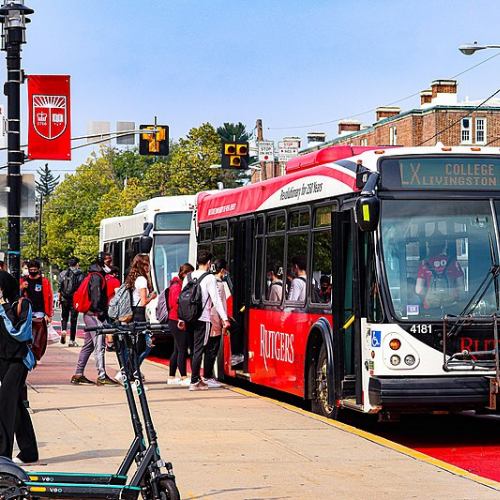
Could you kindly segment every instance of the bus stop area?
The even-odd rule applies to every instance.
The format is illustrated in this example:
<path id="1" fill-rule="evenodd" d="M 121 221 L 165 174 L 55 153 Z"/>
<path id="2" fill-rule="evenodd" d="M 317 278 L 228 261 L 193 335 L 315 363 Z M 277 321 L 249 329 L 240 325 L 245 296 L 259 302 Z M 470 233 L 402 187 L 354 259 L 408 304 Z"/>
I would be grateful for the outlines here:
<path id="1" fill-rule="evenodd" d="M 240 389 L 228 387 L 190 393 L 187 387 L 166 387 L 166 367 L 148 361 L 142 365 L 148 389 L 147 395 L 159 440 L 162 458 L 173 463 L 176 480 L 183 499 L 325 499 L 334 498 L 357 499 L 373 498 L 402 499 L 500 499 L 500 483 L 477 477 L 409 449 L 356 429 L 309 413 L 289 405 L 253 395 Z M 74 386 L 69 383 L 80 351 L 58 344 L 49 347 L 41 365 L 28 376 L 30 406 L 39 446 L 40 462 L 25 468 L 30 471 L 115 473 L 134 436 L 124 392 L 120 386 Z M 118 368 L 113 353 L 106 353 L 108 375 L 113 376 Z M 91 379 L 97 378 L 92 357 L 84 374 Z"/>

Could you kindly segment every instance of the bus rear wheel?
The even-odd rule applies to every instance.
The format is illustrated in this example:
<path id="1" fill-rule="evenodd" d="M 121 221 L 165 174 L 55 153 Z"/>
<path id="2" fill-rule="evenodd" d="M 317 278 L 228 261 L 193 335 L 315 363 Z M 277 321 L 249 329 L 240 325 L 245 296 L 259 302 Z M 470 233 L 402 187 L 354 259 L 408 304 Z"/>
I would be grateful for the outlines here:
<path id="1" fill-rule="evenodd" d="M 325 345 L 323 344 L 320 350 L 315 372 L 316 376 L 315 383 L 315 397 L 312 401 L 312 411 L 317 414 L 329 418 L 338 419 L 339 415 L 339 408 L 335 406 L 330 406 L 328 402 L 328 398 L 330 387 L 330 383 L 334 381 L 328 381 L 327 370 L 327 354 Z"/>

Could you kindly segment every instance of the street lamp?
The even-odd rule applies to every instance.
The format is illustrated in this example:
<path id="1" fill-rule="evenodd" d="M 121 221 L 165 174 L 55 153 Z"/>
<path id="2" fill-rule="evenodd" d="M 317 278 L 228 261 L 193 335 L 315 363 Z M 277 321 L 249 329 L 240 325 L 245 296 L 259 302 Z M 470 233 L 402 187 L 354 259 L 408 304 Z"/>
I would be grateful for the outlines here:
<path id="1" fill-rule="evenodd" d="M 7 78 L 4 88 L 4 93 L 7 97 L 7 131 L 8 149 L 7 164 L 8 168 L 7 175 L 9 191 L 8 196 L 8 258 L 9 268 L 14 278 L 19 279 L 20 269 L 20 234 L 21 222 L 20 213 L 22 180 L 21 173 L 21 166 L 24 162 L 25 156 L 21 149 L 20 134 L 20 86 L 24 81 L 24 73 L 21 67 L 21 51 L 22 44 L 26 43 L 25 36 L 25 24 L 31 21 L 25 17 L 35 12 L 24 5 L 24 0 L 16 2 L 5 3 L 0 9 L 0 20 L 3 24 L 2 35 L 2 50 L 6 52 Z"/>
<path id="2" fill-rule="evenodd" d="M 482 50 L 490 48 L 500 48 L 500 45 L 480 45 L 476 42 L 472 43 L 474 44 L 465 44 L 460 46 L 459 49 L 463 54 L 468 55 L 472 55 L 476 52 L 480 50 Z"/>

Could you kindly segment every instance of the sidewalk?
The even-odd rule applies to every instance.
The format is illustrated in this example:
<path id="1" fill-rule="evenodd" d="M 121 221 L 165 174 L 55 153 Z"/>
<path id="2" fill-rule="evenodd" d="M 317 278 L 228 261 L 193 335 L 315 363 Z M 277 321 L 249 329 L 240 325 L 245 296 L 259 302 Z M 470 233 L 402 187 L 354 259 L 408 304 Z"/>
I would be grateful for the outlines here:
<path id="1" fill-rule="evenodd" d="M 200 392 L 190 392 L 184 387 L 166 387 L 167 371 L 162 367 L 146 362 L 143 366 L 149 389 L 147 394 L 159 439 L 162 457 L 173 463 L 178 485 L 183 498 L 227 500 L 250 499 L 410 499 L 500 499 L 500 484 L 485 480 L 482 484 L 429 463 L 387 446 L 382 439 L 376 442 L 350 432 L 348 427 L 266 399 L 251 396 L 238 389 L 217 389 Z M 73 386 L 69 383 L 80 349 L 57 344 L 48 347 L 43 363 L 28 377 L 30 405 L 35 412 L 32 416 L 38 438 L 42 465 L 28 468 L 33 471 L 81 471 L 111 473 L 116 470 L 132 439 L 132 429 L 122 387 L 95 387 Z M 118 367 L 112 353 L 106 353 L 108 373 L 112 377 Z M 96 379 L 95 366 L 91 357 L 86 373 L 89 378 Z"/>

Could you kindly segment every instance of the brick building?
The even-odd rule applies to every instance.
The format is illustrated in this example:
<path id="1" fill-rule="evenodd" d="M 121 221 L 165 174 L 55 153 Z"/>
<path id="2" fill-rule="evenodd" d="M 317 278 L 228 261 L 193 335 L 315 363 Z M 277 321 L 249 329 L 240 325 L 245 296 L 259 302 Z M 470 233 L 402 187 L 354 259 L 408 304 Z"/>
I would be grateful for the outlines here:
<path id="1" fill-rule="evenodd" d="M 363 128 L 361 122 L 352 120 L 339 122 L 339 136 L 320 145 L 314 144 L 301 152 L 316 150 L 324 147 L 337 145 L 372 146 L 399 145 L 404 146 L 431 146 L 441 141 L 445 146 L 470 145 L 493 145 L 500 146 L 500 99 L 493 98 L 477 109 L 483 100 L 458 102 L 457 97 L 457 80 L 434 80 L 431 85 L 431 89 L 421 91 L 421 108 L 404 111 L 397 107 L 380 107 L 376 109 L 376 121 L 373 125 Z"/>

